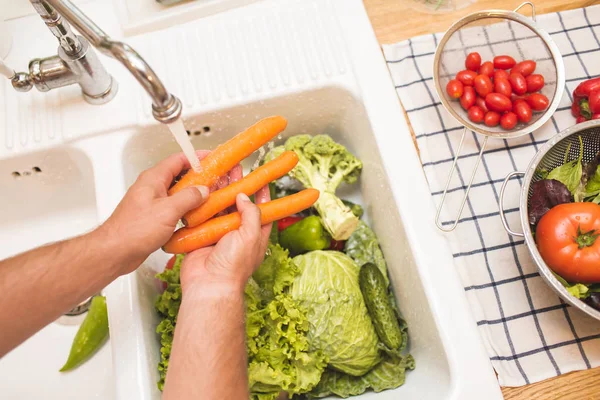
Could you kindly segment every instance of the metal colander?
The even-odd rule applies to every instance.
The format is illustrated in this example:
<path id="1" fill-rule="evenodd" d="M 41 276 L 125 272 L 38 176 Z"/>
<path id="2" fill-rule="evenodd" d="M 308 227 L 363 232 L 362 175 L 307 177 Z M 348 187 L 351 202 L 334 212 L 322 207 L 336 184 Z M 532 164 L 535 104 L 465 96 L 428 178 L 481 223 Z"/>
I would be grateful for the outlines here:
<path id="1" fill-rule="evenodd" d="M 529 201 L 532 194 L 532 187 L 534 183 L 542 179 L 539 170 L 544 169 L 549 171 L 563 164 L 565 160 L 565 154 L 568 148 L 567 161 L 576 160 L 579 156 L 580 147 L 579 136 L 582 140 L 584 152 L 583 157 L 584 162 L 592 161 L 600 151 L 600 120 L 593 120 L 571 127 L 553 137 L 542 146 L 530 163 L 526 172 L 514 171 L 505 178 L 500 191 L 500 215 L 502 223 L 506 231 L 513 236 L 523 237 L 530 253 L 537 266 L 541 276 L 545 279 L 549 286 L 567 302 L 600 321 L 600 312 L 581 301 L 571 296 L 561 283 L 556 279 L 538 251 L 531 229 L 528 216 Z M 512 231 L 507 223 L 503 205 L 506 186 L 511 177 L 523 175 L 523 184 L 519 204 L 519 211 L 523 233 Z"/>
<path id="2" fill-rule="evenodd" d="M 461 140 L 454 159 L 436 215 L 436 226 L 446 233 L 455 229 L 466 203 L 471 186 L 489 138 L 507 139 L 514 138 L 533 132 L 547 121 L 558 107 L 565 85 L 564 65 L 559 50 L 548 34 L 535 25 L 535 7 L 530 1 L 522 4 L 513 11 L 497 10 L 483 11 L 471 14 L 460 20 L 449 29 L 440 41 L 435 54 L 433 76 L 437 92 L 443 106 L 464 128 Z M 496 55 L 510 55 L 517 61 L 534 60 L 537 64 L 535 73 L 543 74 L 545 81 L 545 85 L 541 92 L 548 97 L 550 104 L 546 111 L 534 114 L 532 120 L 526 124 L 518 124 L 512 131 L 507 131 L 498 126 L 489 128 L 483 124 L 474 124 L 468 118 L 467 114 L 458 101 L 450 100 L 445 91 L 448 81 L 455 78 L 457 73 L 465 69 L 464 62 L 466 55 L 474 51 L 479 52 L 483 61 L 491 61 Z M 485 136 L 473 171 L 457 215 L 452 225 L 448 228 L 442 226 L 440 215 L 446 196 L 462 147 L 468 129 Z M 516 12 L 525 6 L 531 6 L 533 17 L 529 18 Z"/>

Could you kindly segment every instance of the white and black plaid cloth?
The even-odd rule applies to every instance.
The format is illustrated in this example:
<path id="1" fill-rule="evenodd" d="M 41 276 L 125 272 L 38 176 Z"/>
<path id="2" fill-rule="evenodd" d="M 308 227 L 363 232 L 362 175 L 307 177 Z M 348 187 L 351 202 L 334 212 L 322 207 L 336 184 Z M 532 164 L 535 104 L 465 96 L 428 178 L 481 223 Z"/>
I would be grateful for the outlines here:
<path id="1" fill-rule="evenodd" d="M 600 75 L 600 5 L 589 8 L 538 16 L 538 24 L 549 34 L 559 48 L 564 60 L 566 75 L 565 93 L 556 113 L 544 126 L 533 134 L 510 140 L 490 139 L 459 225 L 453 233 L 447 234 L 454 256 L 454 261 L 493 365 L 502 386 L 520 386 L 572 371 L 600 366 L 600 323 L 567 305 L 547 286 L 539 275 L 523 241 L 509 236 L 502 227 L 498 209 L 500 184 L 509 172 L 525 169 L 541 144 L 557 133 L 574 124 L 570 111 L 572 90 L 582 81 Z M 462 132 L 462 128 L 441 105 L 432 78 L 434 52 L 442 34 L 418 37 L 383 48 L 398 93 L 415 132 L 424 168 L 434 200 L 438 205 Z M 484 138 L 469 131 L 444 207 L 445 224 L 449 224 L 458 207 Z M 520 225 L 518 210 L 519 183 L 516 179 L 508 185 L 505 203 L 508 222 L 517 231 Z M 516 44 L 506 31 L 503 38 L 485 34 L 487 49 L 498 55 L 507 43 Z M 523 36 L 517 43 L 525 46 L 528 38 Z"/>

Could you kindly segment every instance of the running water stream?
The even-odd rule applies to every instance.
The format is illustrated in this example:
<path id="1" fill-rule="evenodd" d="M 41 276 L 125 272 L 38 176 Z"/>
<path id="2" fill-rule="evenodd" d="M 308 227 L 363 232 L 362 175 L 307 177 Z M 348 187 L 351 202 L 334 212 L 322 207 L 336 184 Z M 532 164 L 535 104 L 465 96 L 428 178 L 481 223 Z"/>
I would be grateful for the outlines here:
<path id="1" fill-rule="evenodd" d="M 175 139 L 181 148 L 184 154 L 190 163 L 192 169 L 196 172 L 200 172 L 201 170 L 200 162 L 197 156 L 185 129 L 183 122 L 181 118 L 180 118 L 173 122 L 167 125 Z"/>

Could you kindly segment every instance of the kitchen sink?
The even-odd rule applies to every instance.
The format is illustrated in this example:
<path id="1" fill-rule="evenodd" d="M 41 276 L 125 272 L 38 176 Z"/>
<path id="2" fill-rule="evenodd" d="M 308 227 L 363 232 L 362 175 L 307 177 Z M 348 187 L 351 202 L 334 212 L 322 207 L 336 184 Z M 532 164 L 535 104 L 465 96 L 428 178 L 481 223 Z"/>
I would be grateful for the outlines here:
<path id="1" fill-rule="evenodd" d="M 212 149 L 263 117 L 278 114 L 288 119 L 289 125 L 276 142 L 298 133 L 319 134 L 325 132 L 349 147 L 365 164 L 361 179 L 354 187 L 341 188 L 344 197 L 360 201 L 386 255 L 396 300 L 409 326 L 410 341 L 408 349 L 416 360 L 416 370 L 408 373 L 405 385 L 389 392 L 363 394 L 360 399 L 390 400 L 397 398 L 448 400 L 501 399 L 501 393 L 456 272 L 449 246 L 434 224 L 435 208 L 398 99 L 361 0 L 265 0 L 217 15 L 123 39 L 139 51 L 173 93 L 182 99 L 184 123 L 195 149 Z M 153 122 L 149 98 L 125 70 L 109 59 L 105 65 L 119 82 L 120 93 L 109 103 L 101 107 L 84 104 L 76 87 L 44 93 L 15 93 L 0 79 L 0 131 L 12 140 L 0 146 L 0 258 L 85 232 L 105 220 L 140 173 L 179 149 L 166 128 Z M 111 340 L 93 359 L 72 373 L 58 374 L 81 318 L 62 317 L 0 360 L 2 397 L 25 399 L 54 398 L 148 400 L 161 398 L 156 385 L 159 344 L 155 329 L 158 319 L 153 304 L 161 288 L 154 276 L 163 269 L 169 256 L 159 250 L 150 256 L 137 271 L 120 278 L 106 288 Z M 111 5 L 99 0 L 88 0 L 81 6 L 114 37 L 123 37 Z M 29 56 L 20 46 L 6 61 L 24 65 Z M 28 53 L 47 54 L 49 37 L 45 44 L 32 40 Z M 44 29 L 38 18 L 13 22 L 31 27 L 31 34 Z M 40 110 L 28 125 L 24 115 Z M 246 169 L 251 167 L 259 153 L 244 162 Z"/>
<path id="2" fill-rule="evenodd" d="M 92 165 L 87 156 L 80 150 L 68 147 L 62 147 L 48 151 L 32 153 L 17 157 L 0 160 L 0 185 L 2 191 L 0 205 L 0 260 L 35 247 L 81 234 L 95 227 L 98 222 Z M 82 393 L 88 393 L 90 398 L 114 399 L 114 385 L 110 345 L 105 345 L 90 362 L 71 372 L 65 373 L 59 372 L 69 353 L 72 341 L 85 314 L 76 316 L 63 316 L 29 339 L 0 360 L 0 390 L 4 399 L 80 399 Z"/>

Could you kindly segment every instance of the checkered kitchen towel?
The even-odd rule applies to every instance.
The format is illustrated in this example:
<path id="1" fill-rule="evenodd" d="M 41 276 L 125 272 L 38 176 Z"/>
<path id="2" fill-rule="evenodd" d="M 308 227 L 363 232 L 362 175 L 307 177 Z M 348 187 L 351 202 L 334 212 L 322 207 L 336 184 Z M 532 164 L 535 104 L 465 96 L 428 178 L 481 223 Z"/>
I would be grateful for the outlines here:
<path id="1" fill-rule="evenodd" d="M 572 371 L 600 366 L 600 323 L 567 305 L 549 289 L 537 272 L 523 240 L 512 238 L 503 230 L 498 211 L 499 188 L 505 176 L 514 170 L 524 170 L 542 143 L 557 133 L 574 124 L 574 118 L 570 114 L 571 92 L 583 80 L 600 75 L 600 5 L 589 8 L 538 16 L 538 24 L 549 33 L 563 55 L 565 65 L 567 86 L 558 110 L 546 124 L 534 134 L 511 140 L 490 139 L 458 228 L 447 236 L 454 254 L 454 260 L 491 360 L 502 386 L 520 386 Z M 432 78 L 434 52 L 442 34 L 422 36 L 384 47 L 385 56 L 399 95 L 415 133 L 423 165 L 434 200 L 438 205 L 463 129 L 440 104 Z M 457 211 L 484 137 L 468 132 L 460 158 L 457 173 L 453 178 L 444 209 L 446 225 Z M 483 42 L 481 46 L 473 46 L 469 51 L 481 51 L 483 59 L 491 59 L 490 54 L 501 54 L 514 32 L 506 29 L 495 35 L 492 26 L 478 27 Z M 518 206 L 519 184 L 516 179 L 508 185 L 505 203 L 509 225 L 518 230 L 519 224 Z M 458 62 L 463 62 L 466 52 L 457 52 Z M 526 45 L 528 38 L 522 37 L 518 46 Z"/>

